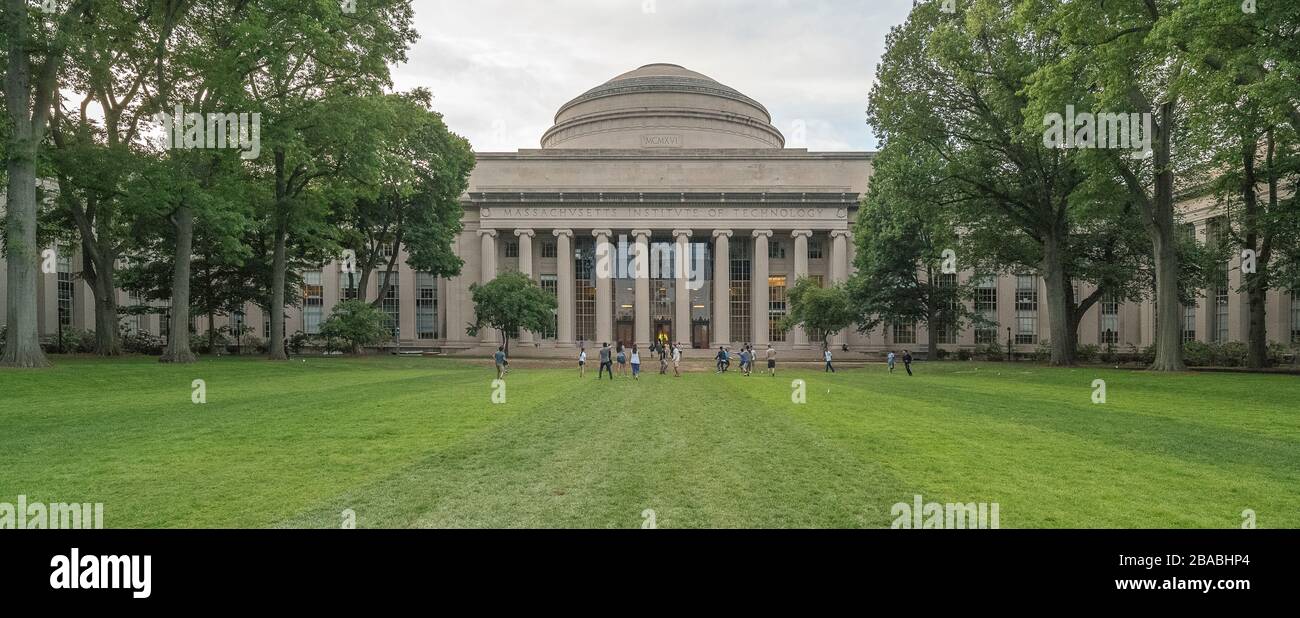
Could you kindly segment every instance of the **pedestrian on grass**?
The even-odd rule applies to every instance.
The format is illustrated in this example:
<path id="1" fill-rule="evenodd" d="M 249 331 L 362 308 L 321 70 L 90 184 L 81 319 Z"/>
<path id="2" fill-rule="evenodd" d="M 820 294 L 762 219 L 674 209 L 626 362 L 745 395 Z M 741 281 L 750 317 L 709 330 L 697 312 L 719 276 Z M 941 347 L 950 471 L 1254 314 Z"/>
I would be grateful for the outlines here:
<path id="1" fill-rule="evenodd" d="M 505 351 L 503 346 L 499 346 L 497 351 L 495 352 L 494 357 L 497 373 L 497 379 L 502 379 L 506 374 L 506 363 L 507 363 Z"/>
<path id="2" fill-rule="evenodd" d="M 903 357 L 903 362 L 908 375 L 912 376 L 913 374 L 911 366 L 913 361 L 913 358 L 909 350 L 905 350 Z"/>
<path id="3" fill-rule="evenodd" d="M 585 365 L 587 358 L 587 352 L 585 347 L 581 347 L 578 362 L 580 370 L 580 378 L 585 378 Z"/>
<path id="4" fill-rule="evenodd" d="M 634 344 L 631 350 L 631 356 L 630 358 L 631 362 L 632 376 L 634 380 L 639 380 L 639 376 L 641 364 L 641 360 L 639 352 L 638 346 Z"/>
<path id="5" fill-rule="evenodd" d="M 887 364 L 889 373 L 894 373 L 896 361 L 896 356 L 894 350 L 889 350 L 887 357 Z"/>
<path id="6" fill-rule="evenodd" d="M 776 351 L 770 342 L 766 352 L 767 368 L 771 377 L 775 376 L 776 361 L 777 355 Z"/>
<path id="7" fill-rule="evenodd" d="M 824 357 L 825 367 L 824 372 L 828 372 L 835 373 L 835 370 L 832 364 L 832 354 L 828 346 L 824 351 Z"/>
<path id="8" fill-rule="evenodd" d="M 680 370 L 680 365 L 682 357 L 682 351 L 679 343 L 673 345 L 672 360 L 674 375 L 674 377 L 681 377 Z"/>
<path id="9" fill-rule="evenodd" d="M 626 377 L 627 374 L 626 369 L 627 354 L 622 342 L 619 341 L 617 351 L 617 360 L 620 376 Z"/>
<path id="10" fill-rule="evenodd" d="M 598 382 L 607 370 L 612 381 L 614 376 L 611 361 L 612 351 L 608 342 L 604 342 L 599 352 Z"/>

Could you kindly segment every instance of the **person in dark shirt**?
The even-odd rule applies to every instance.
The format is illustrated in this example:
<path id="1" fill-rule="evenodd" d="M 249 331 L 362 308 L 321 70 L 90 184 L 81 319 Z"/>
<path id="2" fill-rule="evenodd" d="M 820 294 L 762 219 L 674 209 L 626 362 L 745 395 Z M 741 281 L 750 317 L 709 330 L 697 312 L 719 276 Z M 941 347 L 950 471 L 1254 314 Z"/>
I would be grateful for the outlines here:
<path id="1" fill-rule="evenodd" d="M 910 351 L 905 350 L 903 357 L 903 362 L 908 375 L 913 376 L 912 367 L 913 358 Z"/>
<path id="2" fill-rule="evenodd" d="M 602 344 L 602 347 L 599 352 L 599 360 L 600 364 L 598 370 L 598 381 L 603 376 L 604 372 L 608 371 L 610 379 L 613 380 L 612 361 L 612 350 L 607 342 Z"/>

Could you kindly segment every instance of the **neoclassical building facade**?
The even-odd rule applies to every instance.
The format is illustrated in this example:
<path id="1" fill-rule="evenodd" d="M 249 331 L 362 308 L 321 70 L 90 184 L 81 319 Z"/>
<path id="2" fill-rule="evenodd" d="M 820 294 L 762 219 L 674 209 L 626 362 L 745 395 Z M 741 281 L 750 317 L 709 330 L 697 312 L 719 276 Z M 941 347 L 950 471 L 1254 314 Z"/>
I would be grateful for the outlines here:
<path id="1" fill-rule="evenodd" d="M 337 262 L 304 272 L 304 296 L 286 310 L 288 332 L 316 333 L 336 302 L 360 296 L 373 298 L 383 276 L 394 281 L 382 303 L 397 348 L 481 355 L 498 345 L 497 332 L 471 337 L 465 331 L 475 314 L 469 287 L 511 269 L 527 274 L 557 297 L 558 312 L 550 329 L 520 336 L 516 355 L 570 356 L 577 347 L 616 341 L 646 345 L 661 335 L 694 349 L 748 343 L 816 357 L 821 336 L 778 328 L 786 309 L 786 291 L 802 276 L 829 283 L 847 280 L 853 269 L 852 225 L 872 174 L 871 152 L 816 152 L 788 147 L 765 106 L 736 90 L 678 65 L 652 64 L 615 77 L 561 106 L 539 149 L 479 154 L 464 200 L 464 229 L 454 243 L 465 264 L 460 276 L 444 280 L 409 269 L 399 255 L 398 271 L 372 277 L 367 296 L 352 288 Z M 828 335 L 834 346 L 871 354 L 887 349 L 922 349 L 932 336 L 947 350 L 1009 343 L 1021 352 L 1032 351 L 1049 333 L 1042 280 L 1029 272 L 981 281 L 973 307 L 998 324 L 996 328 L 962 330 L 893 323 L 870 333 L 847 332 Z M 1247 334 L 1246 300 L 1236 292 L 1241 276 L 1234 263 L 1223 282 L 1184 312 L 1184 338 L 1205 341 L 1243 340 Z M 1153 341 L 1154 312 L 1150 303 L 1121 303 L 1108 299 L 1093 307 L 1080 324 L 1080 343 L 1144 348 Z M 61 319 L 66 327 L 94 328 L 89 288 L 75 276 L 80 259 L 73 253 L 40 281 L 41 333 L 53 334 Z M 1294 292 L 1273 292 L 1268 301 L 1270 340 L 1300 342 L 1300 300 Z M 251 305 L 240 314 L 218 318 L 215 325 L 264 340 L 270 323 L 262 309 Z M 1189 232 L 1203 239 L 1213 232 L 1216 213 L 1210 201 L 1195 201 L 1182 205 Z M 125 328 L 167 337 L 165 307 L 158 314 L 124 317 Z M 210 325 L 198 315 L 193 330 L 204 333 Z M 120 303 L 136 304 L 123 292 Z"/>

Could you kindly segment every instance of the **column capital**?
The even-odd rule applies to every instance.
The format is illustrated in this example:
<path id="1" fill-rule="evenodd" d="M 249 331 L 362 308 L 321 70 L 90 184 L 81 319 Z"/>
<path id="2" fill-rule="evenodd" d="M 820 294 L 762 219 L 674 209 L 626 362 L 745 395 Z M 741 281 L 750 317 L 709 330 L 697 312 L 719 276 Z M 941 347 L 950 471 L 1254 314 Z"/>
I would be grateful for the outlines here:
<path id="1" fill-rule="evenodd" d="M 478 233 L 481 237 L 486 236 L 496 238 L 499 232 L 495 229 L 479 229 Z"/>
<path id="2" fill-rule="evenodd" d="M 679 240 L 683 238 L 689 239 L 694 234 L 693 230 L 687 229 L 675 229 L 671 231 L 674 238 Z"/>
<path id="3" fill-rule="evenodd" d="M 791 238 L 800 238 L 798 237 L 810 238 L 814 233 L 810 230 L 795 230 L 791 232 Z"/>
<path id="4" fill-rule="evenodd" d="M 630 232 L 635 237 L 639 237 L 643 236 L 648 238 L 653 235 L 653 231 L 645 229 L 635 229 Z"/>
<path id="5" fill-rule="evenodd" d="M 602 237 L 600 236 L 608 237 L 613 235 L 612 230 L 606 229 L 598 229 L 590 231 L 593 237 Z"/>
<path id="6" fill-rule="evenodd" d="M 513 232 L 516 237 L 520 237 L 527 236 L 531 238 L 535 236 L 535 231 L 532 229 L 517 229 Z"/>
<path id="7" fill-rule="evenodd" d="M 774 235 L 772 230 L 753 230 L 752 235 L 755 238 L 763 237 L 766 238 L 770 238 Z"/>
<path id="8" fill-rule="evenodd" d="M 717 238 L 722 237 L 731 238 L 733 234 L 732 230 L 714 230 L 712 233 L 712 237 L 716 239 Z"/>
<path id="9" fill-rule="evenodd" d="M 566 236 L 572 238 L 574 234 L 573 230 L 569 229 L 556 229 L 551 232 L 556 237 Z"/>
<path id="10" fill-rule="evenodd" d="M 852 234 L 850 230 L 833 230 L 829 232 L 830 238 L 835 238 L 842 237 L 847 239 L 851 237 Z"/>

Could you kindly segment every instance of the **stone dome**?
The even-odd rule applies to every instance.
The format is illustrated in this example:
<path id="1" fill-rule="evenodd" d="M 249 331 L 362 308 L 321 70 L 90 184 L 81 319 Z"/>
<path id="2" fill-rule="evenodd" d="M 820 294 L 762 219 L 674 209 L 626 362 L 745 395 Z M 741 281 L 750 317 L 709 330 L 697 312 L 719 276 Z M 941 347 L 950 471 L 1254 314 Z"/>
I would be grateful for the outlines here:
<path id="1" fill-rule="evenodd" d="M 554 125 L 542 138 L 543 149 L 777 149 L 785 147 L 784 137 L 771 123 L 771 115 L 762 104 L 734 89 L 704 75 L 674 64 L 651 64 L 620 75 L 568 102 L 557 111 Z"/>

